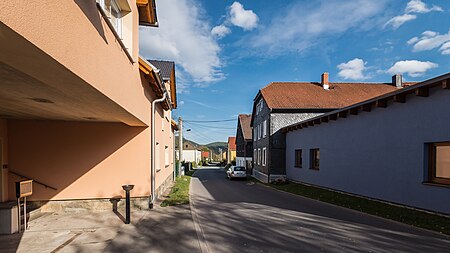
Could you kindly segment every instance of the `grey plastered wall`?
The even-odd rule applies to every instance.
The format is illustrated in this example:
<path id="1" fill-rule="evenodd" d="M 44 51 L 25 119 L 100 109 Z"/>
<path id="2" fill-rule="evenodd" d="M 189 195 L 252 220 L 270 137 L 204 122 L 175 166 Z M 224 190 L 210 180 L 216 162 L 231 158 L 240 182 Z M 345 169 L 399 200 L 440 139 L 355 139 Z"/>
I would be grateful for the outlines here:
<path id="1" fill-rule="evenodd" d="M 281 133 L 281 128 L 285 127 L 322 114 L 323 113 L 272 113 L 270 117 L 270 164 L 270 174 L 285 174 L 286 163 L 285 162 L 286 155 L 285 150 L 285 139 L 286 141 L 285 134 Z"/>
<path id="2" fill-rule="evenodd" d="M 390 102 L 388 108 L 376 108 L 371 112 L 362 112 L 358 115 L 351 115 L 346 118 L 286 133 L 286 148 L 287 178 L 369 197 L 429 210 L 450 214 L 450 188 L 422 184 L 426 180 L 427 168 L 426 143 L 435 142 L 450 141 L 450 91 L 435 88 L 430 91 L 430 97 L 420 97 L 409 95 L 406 103 L 396 103 Z M 320 148 L 320 171 L 310 170 L 309 152 L 310 148 Z M 294 168 L 294 149 L 303 149 L 303 168 Z"/>

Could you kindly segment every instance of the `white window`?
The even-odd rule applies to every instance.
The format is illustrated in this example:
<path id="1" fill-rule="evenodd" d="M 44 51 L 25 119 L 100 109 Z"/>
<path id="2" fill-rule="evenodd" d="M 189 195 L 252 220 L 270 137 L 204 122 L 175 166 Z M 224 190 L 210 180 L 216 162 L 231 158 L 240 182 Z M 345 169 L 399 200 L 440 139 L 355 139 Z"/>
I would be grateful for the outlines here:
<path id="1" fill-rule="evenodd" d="M 160 146 L 158 142 L 156 143 L 155 154 L 155 165 L 156 171 L 160 171 L 161 170 L 160 163 Z"/>
<path id="2" fill-rule="evenodd" d="M 258 150 L 254 149 L 253 160 L 256 164 L 257 161 L 257 151 Z"/>
<path id="3" fill-rule="evenodd" d="M 266 149 L 265 146 L 262 150 L 262 165 L 265 166 L 266 166 L 266 160 L 267 158 L 266 153 Z"/>
<path id="4" fill-rule="evenodd" d="M 253 128 L 253 140 L 256 141 L 256 128 L 257 127 Z"/>
<path id="5" fill-rule="evenodd" d="M 261 123 L 258 128 L 258 139 L 261 139 L 262 135 L 262 123 Z"/>
<path id="6" fill-rule="evenodd" d="M 122 31 L 122 11 L 118 2 L 118 0 L 99 0 L 100 5 L 105 12 L 109 19 L 116 32 L 119 37 L 119 38 L 123 38 Z"/>
<path id="7" fill-rule="evenodd" d="M 266 137 L 267 133 L 267 120 L 264 120 L 263 125 L 263 137 Z"/>
<path id="8" fill-rule="evenodd" d="M 165 165 L 167 168 L 170 164 L 169 146 L 168 148 L 168 146 L 165 146 Z"/>
<path id="9" fill-rule="evenodd" d="M 262 164 L 261 163 L 261 150 L 262 149 L 258 148 L 258 165 Z"/>

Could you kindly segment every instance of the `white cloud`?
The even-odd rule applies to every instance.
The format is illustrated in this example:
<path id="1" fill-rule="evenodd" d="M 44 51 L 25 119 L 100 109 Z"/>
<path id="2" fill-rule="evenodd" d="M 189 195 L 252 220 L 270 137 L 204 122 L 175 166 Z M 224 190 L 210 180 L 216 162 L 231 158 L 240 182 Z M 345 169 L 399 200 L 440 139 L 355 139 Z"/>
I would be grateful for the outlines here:
<path id="1" fill-rule="evenodd" d="M 383 27 L 392 26 L 392 27 L 394 30 L 398 28 L 405 23 L 412 20 L 416 19 L 418 17 L 415 15 L 408 14 L 404 14 L 402 15 L 396 16 L 392 18 L 385 23 Z"/>
<path id="2" fill-rule="evenodd" d="M 183 106 L 185 103 L 186 102 L 182 100 L 178 102 L 179 107 L 180 106 Z"/>
<path id="3" fill-rule="evenodd" d="M 220 48 L 216 40 L 211 34 L 210 27 L 204 17 L 206 16 L 201 7 L 192 0 L 166 0 L 158 2 L 158 10 L 159 28 L 140 28 L 140 52 L 145 58 L 171 60 L 175 61 L 177 65 L 182 67 L 182 72 L 185 72 L 184 78 L 187 83 L 197 82 L 206 83 L 223 79 L 224 75 L 221 71 L 222 63 L 219 57 Z M 179 70 L 178 75 L 182 74 Z"/>
<path id="4" fill-rule="evenodd" d="M 231 33 L 231 31 L 227 26 L 223 25 L 218 25 L 220 26 L 216 26 L 211 30 L 211 34 L 214 36 L 218 36 L 216 37 L 221 38 Z"/>
<path id="5" fill-rule="evenodd" d="M 426 61 L 409 60 L 405 60 L 403 61 L 399 61 L 395 63 L 392 67 L 387 70 L 387 73 L 392 74 L 403 73 L 407 73 L 409 76 L 414 77 L 422 76 L 427 71 L 430 69 L 438 67 L 438 64 L 432 62 Z"/>
<path id="6" fill-rule="evenodd" d="M 420 39 L 418 37 L 414 37 L 412 38 L 406 42 L 408 43 L 406 44 L 410 45 L 415 43 Z"/>
<path id="7" fill-rule="evenodd" d="M 407 5 L 405 9 L 405 12 L 408 13 L 427 13 L 433 11 L 443 11 L 443 9 L 441 7 L 433 5 L 431 8 L 428 8 L 425 3 L 420 0 L 411 0 Z"/>
<path id="8" fill-rule="evenodd" d="M 242 4 L 238 2 L 234 2 L 229 8 L 229 10 L 230 20 L 233 25 L 243 28 L 245 30 L 251 30 L 255 28 L 258 24 L 259 19 L 257 15 L 251 10 L 245 10 Z"/>
<path id="9" fill-rule="evenodd" d="M 326 41 L 327 37 L 345 32 L 352 29 L 354 31 L 365 31 L 377 25 L 377 18 L 384 10 L 386 0 L 380 0 L 377 1 L 367 0 L 341 1 L 339 0 L 321 0 L 317 1 L 297 1 L 281 10 L 275 12 L 271 18 L 272 22 L 269 24 L 257 34 L 253 35 L 249 38 L 244 38 L 241 43 L 257 48 L 262 48 L 261 52 L 272 55 L 287 51 L 302 51 L 315 44 Z"/>
<path id="10" fill-rule="evenodd" d="M 431 8 L 428 8 L 427 5 L 420 0 L 412 0 L 408 2 L 403 15 L 399 15 L 392 18 L 385 23 L 383 27 L 384 28 L 391 25 L 394 30 L 398 28 L 405 23 L 409 21 L 413 20 L 417 18 L 417 15 L 411 14 L 412 13 L 427 13 L 433 11 L 444 11 L 441 7 L 433 5 Z"/>
<path id="11" fill-rule="evenodd" d="M 356 58 L 355 59 L 348 61 L 349 62 L 339 64 L 337 67 L 340 70 L 338 74 L 339 76 L 344 78 L 345 79 L 362 80 L 368 78 L 363 74 L 364 70 L 366 70 L 365 64 L 366 64 L 362 59 Z"/>
<path id="12" fill-rule="evenodd" d="M 440 50 L 443 55 L 450 55 L 450 41 L 445 43 L 444 43 L 439 50 Z"/>
<path id="13" fill-rule="evenodd" d="M 450 40 L 450 29 L 447 34 L 440 35 L 439 33 L 432 31 L 426 31 L 422 33 L 422 37 L 418 38 L 419 37 L 415 37 L 409 40 L 407 43 L 411 45 L 414 44 L 413 47 L 413 51 L 415 52 L 431 50 L 440 47 L 442 47 L 438 50 L 440 50 L 442 54 L 448 54 L 446 50 L 446 45 L 444 48 L 444 44 L 447 44 Z"/>

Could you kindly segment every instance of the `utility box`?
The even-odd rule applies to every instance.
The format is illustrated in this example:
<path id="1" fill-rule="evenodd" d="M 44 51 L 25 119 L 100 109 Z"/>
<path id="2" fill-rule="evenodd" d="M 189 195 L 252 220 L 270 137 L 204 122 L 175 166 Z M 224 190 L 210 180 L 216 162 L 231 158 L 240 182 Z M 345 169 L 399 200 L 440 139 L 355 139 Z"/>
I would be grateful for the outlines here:
<path id="1" fill-rule="evenodd" d="M 0 203 L 0 234 L 10 234 L 17 233 L 18 231 L 18 212 L 17 203 L 13 202 L 7 202 L 5 203 Z"/>

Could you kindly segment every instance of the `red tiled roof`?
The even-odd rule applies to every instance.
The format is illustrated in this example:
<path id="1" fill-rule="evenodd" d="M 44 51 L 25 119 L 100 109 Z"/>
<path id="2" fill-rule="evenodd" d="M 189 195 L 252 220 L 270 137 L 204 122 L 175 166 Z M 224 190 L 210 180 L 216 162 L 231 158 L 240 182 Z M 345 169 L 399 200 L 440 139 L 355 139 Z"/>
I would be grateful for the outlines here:
<path id="1" fill-rule="evenodd" d="M 397 90 L 396 86 L 386 83 L 329 83 L 330 87 L 329 90 L 325 90 L 320 83 L 308 82 L 274 82 L 261 89 L 261 93 L 270 108 L 287 109 L 301 108 L 306 109 L 325 109 L 342 108 Z M 411 83 L 404 83 L 405 87 Z"/>
<path id="2" fill-rule="evenodd" d="M 240 114 L 239 116 L 239 120 L 240 122 L 243 135 L 244 139 L 247 140 L 251 140 L 252 138 L 252 132 L 250 124 L 251 122 L 251 115 L 249 114 Z"/>
<path id="3" fill-rule="evenodd" d="M 236 150 L 236 137 L 228 137 L 228 146 L 230 150 Z"/>

